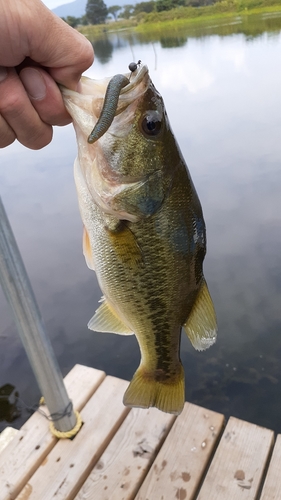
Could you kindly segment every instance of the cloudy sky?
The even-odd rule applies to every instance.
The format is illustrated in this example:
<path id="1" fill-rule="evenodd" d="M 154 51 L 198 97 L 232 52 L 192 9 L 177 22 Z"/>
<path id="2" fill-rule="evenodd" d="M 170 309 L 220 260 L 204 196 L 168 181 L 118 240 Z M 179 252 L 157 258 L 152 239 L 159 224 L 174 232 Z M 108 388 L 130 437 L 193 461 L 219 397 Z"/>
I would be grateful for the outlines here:
<path id="1" fill-rule="evenodd" d="M 68 3 L 72 0 L 42 0 L 45 5 L 49 8 L 52 9 L 60 5 L 67 3 Z"/>

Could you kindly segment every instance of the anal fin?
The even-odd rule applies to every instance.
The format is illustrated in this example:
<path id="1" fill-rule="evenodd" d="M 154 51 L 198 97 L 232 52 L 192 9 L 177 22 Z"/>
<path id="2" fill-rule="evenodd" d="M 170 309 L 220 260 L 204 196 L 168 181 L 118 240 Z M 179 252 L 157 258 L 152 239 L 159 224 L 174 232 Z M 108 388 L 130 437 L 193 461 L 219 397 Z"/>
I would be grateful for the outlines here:
<path id="1" fill-rule="evenodd" d="M 206 282 L 204 280 L 196 298 L 196 300 L 189 316 L 183 326 L 186 333 L 194 348 L 200 351 L 205 350 L 215 343 L 217 328 L 216 316 L 213 304 Z"/>
<path id="2" fill-rule="evenodd" d="M 134 333 L 131 329 L 127 327 L 119 317 L 112 307 L 111 307 L 106 299 L 102 299 L 102 303 L 88 323 L 88 328 L 94 331 L 100 332 L 115 333 L 121 335 L 133 335 Z"/>

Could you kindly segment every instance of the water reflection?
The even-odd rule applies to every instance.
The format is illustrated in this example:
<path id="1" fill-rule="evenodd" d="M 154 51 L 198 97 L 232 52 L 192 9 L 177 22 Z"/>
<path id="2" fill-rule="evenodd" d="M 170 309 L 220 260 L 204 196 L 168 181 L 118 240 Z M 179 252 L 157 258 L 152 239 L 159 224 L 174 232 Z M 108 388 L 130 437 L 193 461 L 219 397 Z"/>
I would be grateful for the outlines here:
<path id="1" fill-rule="evenodd" d="M 162 48 L 171 48 L 180 47 L 184 46 L 187 42 L 187 37 L 181 36 L 161 36 L 160 39 L 160 43 Z"/>
<path id="2" fill-rule="evenodd" d="M 281 45 L 281 18 L 251 17 L 226 25 L 214 26 L 194 27 L 188 31 L 165 36 L 155 33 L 145 36 L 126 32 L 108 35 L 106 41 L 95 41 L 96 63 L 87 73 L 90 77 L 99 78 L 125 71 L 130 61 L 140 59 L 148 64 L 153 81 L 163 96 L 174 132 L 189 166 L 203 206 L 207 226 L 208 246 L 205 273 L 217 310 L 219 329 L 218 343 L 206 353 L 195 353 L 184 336 L 182 340 L 182 359 L 186 374 L 186 396 L 188 400 L 280 431 L 281 403 L 279 398 L 281 379 L 281 257 L 281 212 L 280 208 L 281 174 L 280 164 L 281 152 L 281 69 L 279 64 Z M 93 333 L 88 330 L 86 324 L 96 309 L 100 293 L 94 274 L 87 269 L 81 251 L 81 226 L 72 174 L 72 167 L 76 149 L 73 129 L 69 126 L 56 129 L 53 143 L 42 151 L 30 151 L 17 144 L 1 151 L 0 179 L 1 193 L 63 373 L 68 372 L 76 362 L 94 366 L 114 375 L 130 379 L 140 360 L 135 338 Z M 0 290 L 0 386 L 9 383 L 16 387 L 26 404 L 30 407 L 39 400 L 40 394 L 14 326 L 3 295 Z M 24 412 L 13 424 L 19 426 L 29 415 Z M 0 422 L 0 431 L 7 423 Z"/>
<path id="3" fill-rule="evenodd" d="M 12 422 L 21 415 L 18 406 L 18 397 L 19 395 L 14 386 L 10 384 L 4 384 L 0 389 L 0 421 Z"/>
<path id="4" fill-rule="evenodd" d="M 130 29 L 114 33 L 110 31 L 106 32 L 99 38 L 91 40 L 95 49 L 97 57 L 101 62 L 107 62 L 113 54 L 109 49 L 109 45 L 112 44 L 114 49 L 122 49 L 129 46 L 133 50 L 134 45 L 148 45 L 146 44 L 160 41 L 162 48 L 183 47 L 190 38 L 202 39 L 204 42 L 208 36 L 217 35 L 220 37 L 225 37 L 237 34 L 242 34 L 247 42 L 262 36 L 266 33 L 270 38 L 278 37 L 281 27 L 281 12 L 267 14 L 259 15 L 242 16 L 236 15 L 227 20 L 223 19 L 219 19 L 211 21 L 201 21 L 185 27 L 173 29 L 168 29 L 165 27 L 162 31 L 160 23 L 157 30 L 146 33 L 142 33 L 132 32 Z"/>
<path id="5" fill-rule="evenodd" d="M 92 44 L 94 45 L 95 57 L 101 64 L 106 64 L 111 58 L 113 53 L 114 47 L 113 43 L 111 42 L 109 38 L 106 38 L 101 40 L 97 40 Z"/>

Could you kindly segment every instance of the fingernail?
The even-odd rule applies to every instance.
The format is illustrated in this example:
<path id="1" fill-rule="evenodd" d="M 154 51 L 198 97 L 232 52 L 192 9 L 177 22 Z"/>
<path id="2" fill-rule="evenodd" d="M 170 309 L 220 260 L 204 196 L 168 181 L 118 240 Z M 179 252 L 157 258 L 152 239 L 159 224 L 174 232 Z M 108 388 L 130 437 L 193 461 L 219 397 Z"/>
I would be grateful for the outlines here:
<path id="1" fill-rule="evenodd" d="M 31 98 L 39 100 L 43 99 L 46 95 L 46 85 L 41 73 L 37 70 L 33 68 L 26 68 L 20 72 L 20 77 L 22 82 L 27 92 Z"/>
<path id="2" fill-rule="evenodd" d="M 7 69 L 4 67 L 0 66 L 0 82 L 4 81 L 7 76 L 8 72 L 7 74 Z"/>

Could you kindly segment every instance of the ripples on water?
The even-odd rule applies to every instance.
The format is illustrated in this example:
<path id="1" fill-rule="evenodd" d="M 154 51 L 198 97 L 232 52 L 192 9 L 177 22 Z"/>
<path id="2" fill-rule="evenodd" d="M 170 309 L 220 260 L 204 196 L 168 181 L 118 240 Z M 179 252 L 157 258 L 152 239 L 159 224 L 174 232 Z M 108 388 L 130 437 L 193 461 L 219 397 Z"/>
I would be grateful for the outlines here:
<path id="1" fill-rule="evenodd" d="M 280 432 L 281 408 L 280 394 L 281 324 L 281 212 L 280 208 L 281 174 L 281 72 L 280 68 L 281 34 L 281 16 L 264 15 L 211 24 L 171 33 L 151 33 L 145 36 L 124 32 L 93 42 L 96 54 L 95 64 L 87 73 L 90 77 L 99 78 L 126 71 L 128 62 L 140 59 L 148 65 L 154 82 L 164 99 L 173 129 L 189 167 L 202 203 L 207 226 L 208 245 L 205 272 L 218 314 L 219 332 L 218 343 L 207 352 L 196 354 L 186 338 L 182 338 L 182 358 L 186 375 L 186 397 L 189 401 L 272 428 Z M 81 249 L 81 226 L 72 174 L 72 167 L 77 148 L 72 127 L 56 128 L 53 143 L 41 151 L 29 151 L 17 143 L 1 151 L 0 180 L 1 194 L 17 239 L 58 359 L 64 375 L 77 363 L 90 365 L 117 376 L 129 379 L 138 365 L 139 353 L 135 338 L 93 333 L 85 326 L 96 309 L 100 293 L 94 274 L 85 265 Z M 32 405 L 39 399 L 40 395 L 4 298 L 0 290 L 0 386 L 7 383 L 15 385 L 25 403 Z M 12 424 L 19 427 L 29 415 L 24 411 Z M 8 423 L 3 420 L 0 424 L 0 432 Z"/>

